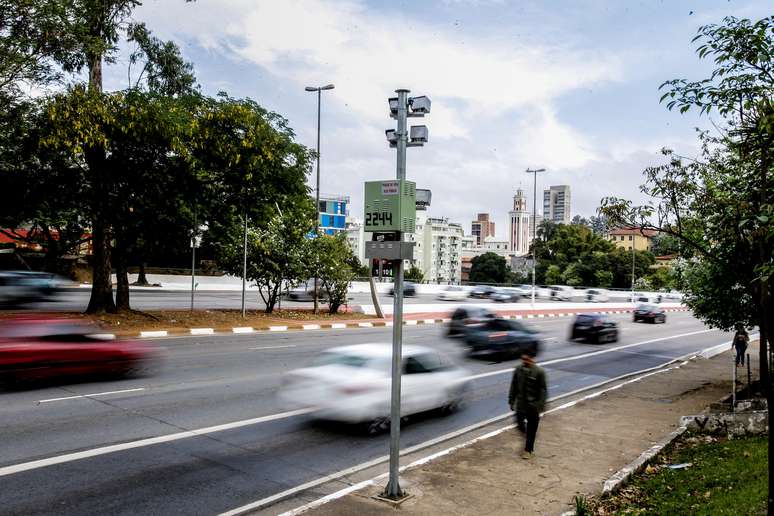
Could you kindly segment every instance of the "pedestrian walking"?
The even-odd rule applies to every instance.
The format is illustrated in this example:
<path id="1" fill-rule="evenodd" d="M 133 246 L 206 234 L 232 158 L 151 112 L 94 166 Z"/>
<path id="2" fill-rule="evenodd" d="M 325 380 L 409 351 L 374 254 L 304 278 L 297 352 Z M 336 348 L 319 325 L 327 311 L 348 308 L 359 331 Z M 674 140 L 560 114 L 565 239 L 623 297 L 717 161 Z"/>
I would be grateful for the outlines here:
<path id="1" fill-rule="evenodd" d="M 510 387 L 508 401 L 511 409 L 515 411 L 516 427 L 526 435 L 525 449 L 521 457 L 527 459 L 531 458 L 533 453 L 535 440 L 541 413 L 547 399 L 547 387 L 545 371 L 535 363 L 534 355 L 525 353 L 522 357 L 522 363 L 515 368 Z"/>
<path id="2" fill-rule="evenodd" d="M 737 324 L 737 330 L 731 345 L 736 351 L 736 355 L 735 362 L 737 367 L 744 366 L 745 364 L 745 355 L 749 340 L 749 336 L 742 324 Z"/>

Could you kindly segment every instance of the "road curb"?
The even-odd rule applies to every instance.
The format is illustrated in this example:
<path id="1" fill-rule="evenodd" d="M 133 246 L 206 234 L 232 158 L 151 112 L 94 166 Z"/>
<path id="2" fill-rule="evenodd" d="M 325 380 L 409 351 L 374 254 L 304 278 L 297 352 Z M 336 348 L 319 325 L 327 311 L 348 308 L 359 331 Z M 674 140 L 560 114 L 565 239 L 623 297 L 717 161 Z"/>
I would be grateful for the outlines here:
<path id="1" fill-rule="evenodd" d="M 317 322 L 304 324 L 268 325 L 257 327 L 227 327 L 175 328 L 164 330 L 144 330 L 128 332 L 117 332 L 113 333 L 105 332 L 98 334 L 104 338 L 152 338 L 186 336 L 197 336 L 231 334 L 250 334 L 260 332 L 315 331 L 323 330 L 391 327 L 393 323 L 389 319 L 379 321 L 369 321 L 338 323 L 321 323 Z M 500 315 L 501 318 L 520 320 L 524 319 L 570 317 L 583 313 L 590 312 L 604 314 L 622 314 L 629 313 L 633 310 L 575 310 L 571 312 L 530 314 L 526 313 L 510 315 L 506 314 Z M 432 318 L 408 319 L 403 321 L 404 326 L 444 324 L 451 320 L 447 317 L 442 318 Z M 665 312 L 687 312 L 689 308 L 666 308 Z"/>
<path id="2" fill-rule="evenodd" d="M 636 459 L 617 472 L 604 483 L 601 497 L 610 496 L 616 492 L 628 483 L 632 476 L 640 472 L 656 457 L 667 447 L 687 431 L 687 426 L 681 426 L 672 432 L 645 451 Z"/>

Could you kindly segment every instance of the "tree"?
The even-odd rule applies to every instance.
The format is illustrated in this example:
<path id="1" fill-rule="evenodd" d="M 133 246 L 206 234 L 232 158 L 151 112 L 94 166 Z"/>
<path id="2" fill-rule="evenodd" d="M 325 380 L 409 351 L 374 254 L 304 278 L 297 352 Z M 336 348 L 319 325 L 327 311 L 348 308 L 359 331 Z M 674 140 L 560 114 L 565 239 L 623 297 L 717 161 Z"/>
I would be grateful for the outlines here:
<path id="1" fill-rule="evenodd" d="M 607 288 L 611 287 L 613 280 L 613 272 L 606 270 L 597 270 L 595 273 L 595 286 L 602 288 Z"/>
<path id="2" fill-rule="evenodd" d="M 405 280 L 420 283 L 424 282 L 424 272 L 420 268 L 413 264 L 405 274 Z"/>
<path id="3" fill-rule="evenodd" d="M 728 330 L 740 323 L 750 327 L 758 326 L 760 334 L 760 372 L 770 407 L 774 401 L 768 367 L 774 312 L 771 276 L 774 271 L 774 200 L 772 152 L 774 145 L 774 107 L 771 102 L 774 89 L 774 15 L 755 22 L 729 17 L 720 25 L 713 24 L 700 27 L 695 38 L 699 58 L 712 58 L 716 66 L 708 78 L 697 81 L 677 79 L 662 84 L 666 91 L 661 98 L 670 110 L 677 108 L 682 113 L 697 108 L 701 114 L 719 113 L 725 126 L 716 127 L 719 134 L 699 133 L 703 152 L 698 160 L 685 159 L 668 150 L 663 151 L 668 163 L 646 169 L 642 191 L 654 199 L 652 204 L 637 206 L 626 200 L 610 198 L 603 201 L 603 211 L 617 222 L 629 222 L 645 229 L 654 229 L 675 237 L 691 255 L 680 268 L 685 301 L 697 316 L 710 326 Z M 769 486 L 768 513 L 774 513 L 774 443 L 769 439 Z M 774 423 L 769 410 L 769 427 Z"/>
<path id="4" fill-rule="evenodd" d="M 681 250 L 680 247 L 680 240 L 672 235 L 659 233 L 654 236 L 651 241 L 651 249 L 654 255 L 656 256 L 679 255 Z"/>
<path id="5" fill-rule="evenodd" d="M 609 226 L 607 218 L 601 214 L 599 215 L 590 217 L 589 221 L 589 225 L 595 235 L 604 236 L 608 234 L 609 230 Z"/>
<path id="6" fill-rule="evenodd" d="M 284 283 L 293 286 L 308 278 L 311 253 L 308 236 L 314 228 L 314 212 L 310 201 L 307 205 L 272 216 L 266 225 L 261 227 L 251 226 L 248 230 L 247 263 L 247 279 L 258 287 L 259 296 L 265 305 L 265 313 L 272 313 L 281 293 Z M 237 233 L 226 236 L 227 240 L 217 246 L 219 262 L 224 270 L 232 274 L 241 276 L 243 267 L 243 244 L 241 235 Z"/>
<path id="7" fill-rule="evenodd" d="M 504 283 L 506 278 L 507 268 L 505 258 L 492 252 L 488 252 L 478 256 L 474 257 L 471 264 L 470 281 L 476 283 Z"/>
<path id="8" fill-rule="evenodd" d="M 558 265 L 553 264 L 549 265 L 545 274 L 545 283 L 550 284 L 557 284 L 561 282 L 562 278 L 562 272 Z"/>
<path id="9" fill-rule="evenodd" d="M 571 221 L 571 224 L 585 226 L 590 228 L 590 221 L 585 218 L 579 215 L 575 215 Z"/>
<path id="10" fill-rule="evenodd" d="M 360 261 L 354 256 L 344 233 L 339 233 L 337 236 L 321 235 L 309 240 L 311 251 L 315 258 L 311 262 L 319 265 L 316 269 L 310 271 L 311 275 L 316 275 L 319 279 L 321 285 L 328 295 L 329 313 L 333 314 L 337 313 L 341 305 L 346 303 L 349 284 L 356 276 L 356 267 Z"/>
<path id="11" fill-rule="evenodd" d="M 583 281 L 580 274 L 580 265 L 577 263 L 572 263 L 567 266 L 561 276 L 564 284 L 571 286 L 577 286 L 582 285 Z"/>

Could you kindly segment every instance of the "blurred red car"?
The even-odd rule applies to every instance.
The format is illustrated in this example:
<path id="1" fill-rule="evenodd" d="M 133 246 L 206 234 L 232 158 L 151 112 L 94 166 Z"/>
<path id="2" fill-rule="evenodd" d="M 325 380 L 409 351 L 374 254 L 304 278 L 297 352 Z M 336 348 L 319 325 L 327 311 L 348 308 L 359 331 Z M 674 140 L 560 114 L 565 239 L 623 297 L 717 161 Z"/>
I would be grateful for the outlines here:
<path id="1" fill-rule="evenodd" d="M 64 377 L 99 375 L 129 376 L 146 372 L 159 358 L 155 348 L 145 343 L 113 339 L 100 336 L 100 329 L 95 325 L 78 320 L 50 318 L 19 317 L 0 321 L 0 385 L 11 386 L 22 383 Z"/>

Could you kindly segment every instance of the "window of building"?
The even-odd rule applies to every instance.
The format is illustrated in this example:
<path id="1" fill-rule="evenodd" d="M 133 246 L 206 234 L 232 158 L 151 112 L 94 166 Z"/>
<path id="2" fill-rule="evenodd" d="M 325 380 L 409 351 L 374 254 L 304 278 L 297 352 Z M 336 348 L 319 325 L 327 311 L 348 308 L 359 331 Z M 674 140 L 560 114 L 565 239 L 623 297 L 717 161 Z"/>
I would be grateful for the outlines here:
<path id="1" fill-rule="evenodd" d="M 632 241 L 633 239 L 633 235 L 629 235 L 629 241 Z"/>

